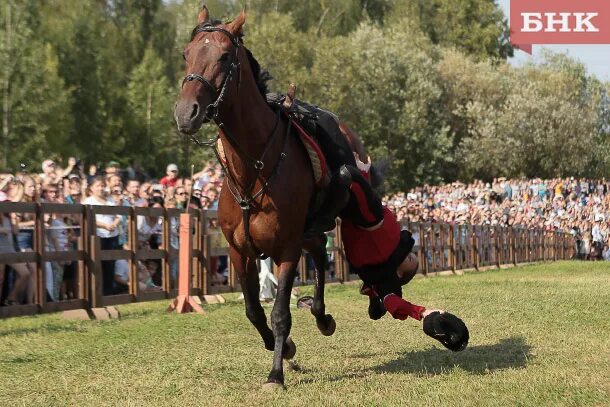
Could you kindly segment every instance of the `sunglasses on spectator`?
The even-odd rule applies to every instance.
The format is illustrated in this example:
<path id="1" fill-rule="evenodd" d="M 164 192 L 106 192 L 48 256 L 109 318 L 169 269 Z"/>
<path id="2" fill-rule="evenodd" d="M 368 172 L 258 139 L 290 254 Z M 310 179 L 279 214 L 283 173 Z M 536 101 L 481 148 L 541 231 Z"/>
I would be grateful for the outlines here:
<path id="1" fill-rule="evenodd" d="M 182 195 L 180 196 L 186 195 L 186 192 L 178 192 L 180 193 L 176 193 L 176 195 Z"/>
<path id="2" fill-rule="evenodd" d="M 119 195 L 117 194 L 122 194 L 122 190 L 114 190 L 113 189 L 112 194 Z"/>

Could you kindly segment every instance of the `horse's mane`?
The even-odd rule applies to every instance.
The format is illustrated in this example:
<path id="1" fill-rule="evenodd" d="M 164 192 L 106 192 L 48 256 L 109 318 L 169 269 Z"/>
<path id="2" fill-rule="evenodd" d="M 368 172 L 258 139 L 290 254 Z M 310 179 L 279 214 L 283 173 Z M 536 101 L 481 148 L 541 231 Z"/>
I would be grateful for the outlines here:
<path id="1" fill-rule="evenodd" d="M 273 78 L 270 73 L 262 68 L 249 49 L 243 46 L 243 39 L 242 41 L 243 34 L 240 34 L 239 39 L 246 52 L 253 75 L 258 88 L 264 98 L 268 91 L 267 82 Z M 197 34 L 202 31 L 200 30 L 207 26 L 216 26 L 222 23 L 220 20 L 212 20 L 199 24 L 192 30 L 191 37 L 191 42 Z"/>

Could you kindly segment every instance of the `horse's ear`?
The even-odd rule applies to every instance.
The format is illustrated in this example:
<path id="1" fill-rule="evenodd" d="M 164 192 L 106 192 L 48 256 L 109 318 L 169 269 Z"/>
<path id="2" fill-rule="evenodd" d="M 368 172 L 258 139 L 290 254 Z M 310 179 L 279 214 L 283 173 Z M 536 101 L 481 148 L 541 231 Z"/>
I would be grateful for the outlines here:
<path id="1" fill-rule="evenodd" d="M 241 33 L 242 27 L 245 22 L 246 18 L 246 14 L 244 9 L 242 11 L 238 17 L 230 23 L 229 22 L 228 28 L 231 33 L 236 36 L 237 36 Z"/>
<path id="2" fill-rule="evenodd" d="M 209 15 L 209 11 L 206 5 L 204 4 L 203 4 L 198 16 L 198 24 L 202 24 L 208 22 L 210 19 Z"/>

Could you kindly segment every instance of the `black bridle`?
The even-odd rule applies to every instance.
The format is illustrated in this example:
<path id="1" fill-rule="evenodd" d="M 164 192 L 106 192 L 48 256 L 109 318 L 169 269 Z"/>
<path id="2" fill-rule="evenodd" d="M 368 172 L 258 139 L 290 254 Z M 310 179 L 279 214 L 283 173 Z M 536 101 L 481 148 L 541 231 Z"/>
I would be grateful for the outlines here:
<path id="1" fill-rule="evenodd" d="M 246 242 L 250 246 L 251 240 L 249 229 L 249 222 L 251 206 L 253 202 L 265 192 L 272 177 L 278 173 L 281 162 L 287 157 L 285 152 L 291 123 L 288 123 L 283 150 L 280 156 L 267 179 L 262 181 L 262 186 L 255 194 L 251 193 L 256 181 L 261 178 L 265 156 L 271 145 L 280 122 L 280 110 L 278 110 L 275 124 L 271 133 L 266 142 L 260 158 L 255 160 L 240 146 L 238 142 L 230 133 L 223 122 L 219 120 L 219 106 L 227 92 L 228 86 L 234 76 L 237 76 L 237 89 L 239 93 L 240 77 L 240 66 L 238 55 L 240 39 L 227 30 L 207 23 L 195 29 L 194 35 L 203 32 L 220 32 L 227 36 L 234 47 L 234 51 L 231 63 L 227 70 L 220 90 L 216 89 L 209 80 L 198 74 L 194 73 L 187 74 L 183 80 L 182 88 L 186 82 L 197 80 L 217 95 L 216 100 L 206 106 L 205 111 L 204 122 L 214 120 L 232 145 L 237 149 L 241 158 L 251 163 L 256 172 L 256 176 L 247 188 L 244 194 L 241 194 L 234 176 L 225 164 L 218 150 L 217 142 L 220 137 L 219 132 L 215 138 L 203 142 L 192 136 L 190 137 L 193 142 L 199 146 L 211 147 L 227 178 L 227 186 L 231 194 L 242 210 L 243 219 Z"/>
<path id="2" fill-rule="evenodd" d="M 238 53 L 240 45 L 239 39 L 227 30 L 210 24 L 205 24 L 196 29 L 194 33 L 195 35 L 201 32 L 220 32 L 227 36 L 231 42 L 234 48 L 233 56 L 225 74 L 220 90 L 216 89 L 209 80 L 196 73 L 190 73 L 186 75 L 182 82 L 182 88 L 186 82 L 190 82 L 196 80 L 200 82 L 206 87 L 210 89 L 213 93 L 217 95 L 216 100 L 206 106 L 204 120 L 206 122 L 216 119 L 218 115 L 218 106 L 222 101 L 228 88 L 228 85 L 237 71 L 237 86 L 239 90 L 240 76 L 240 64 L 238 58 Z"/>

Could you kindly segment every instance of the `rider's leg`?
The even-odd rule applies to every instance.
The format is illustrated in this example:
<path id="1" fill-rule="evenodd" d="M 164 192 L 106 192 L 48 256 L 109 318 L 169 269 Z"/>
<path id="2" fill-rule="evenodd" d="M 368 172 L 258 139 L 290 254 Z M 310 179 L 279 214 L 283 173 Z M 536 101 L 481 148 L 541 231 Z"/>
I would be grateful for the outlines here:
<path id="1" fill-rule="evenodd" d="M 336 225 L 335 219 L 347 205 L 350 198 L 349 187 L 352 182 L 350 173 L 344 165 L 339 170 L 334 173 L 328 186 L 328 194 L 318 212 L 319 214 L 308 228 L 307 234 L 316 235 L 334 229 Z"/>
<path id="2" fill-rule="evenodd" d="M 380 197 L 375 193 L 370 184 L 363 176 L 360 170 L 352 166 L 344 166 L 345 170 L 349 172 L 351 180 L 350 188 L 350 199 L 347 205 L 340 215 L 342 219 L 348 220 L 357 226 L 369 230 L 373 230 L 381 225 L 384 216 L 383 207 Z"/>

